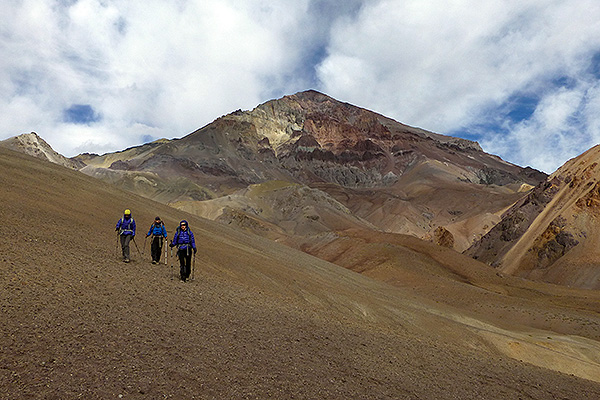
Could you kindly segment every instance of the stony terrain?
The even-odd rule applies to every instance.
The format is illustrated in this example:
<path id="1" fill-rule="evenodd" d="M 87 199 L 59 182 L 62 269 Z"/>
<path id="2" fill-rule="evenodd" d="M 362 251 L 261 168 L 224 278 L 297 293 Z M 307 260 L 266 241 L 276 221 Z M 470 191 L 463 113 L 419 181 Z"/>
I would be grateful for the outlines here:
<path id="1" fill-rule="evenodd" d="M 596 146 L 583 154 L 569 161 L 550 176 L 503 215 L 501 222 L 465 253 L 497 268 L 504 273 L 564 285 L 593 289 L 600 289 L 600 238 L 598 234 L 600 226 L 600 146 Z"/>
<path id="2" fill-rule="evenodd" d="M 598 293 L 538 284 L 517 284 L 490 277 L 488 268 L 475 261 L 447 266 L 435 251 L 418 249 L 424 242 L 380 244 L 404 253 L 393 257 L 406 270 L 414 269 L 403 285 L 392 286 L 268 240 L 194 216 L 121 190 L 78 172 L 0 148 L 0 209 L 2 242 L 0 246 L 0 399 L 105 399 L 180 398 L 193 399 L 349 399 L 600 399 L 600 348 L 596 336 Z M 170 233 L 180 219 L 187 218 L 199 247 L 193 282 L 181 283 L 172 278 L 171 257 L 166 265 L 150 265 L 146 248 L 130 265 L 118 261 L 114 225 L 124 209 L 129 207 L 138 222 L 137 246 L 144 249 L 143 234 L 156 214 L 162 217 Z M 485 306 L 506 310 L 502 323 L 463 307 L 469 292 L 494 299 Z M 548 307 L 545 325 L 530 326 L 528 317 L 534 301 L 539 312 Z M 382 281 L 397 279 L 391 266 L 381 264 L 376 273 Z M 434 275 L 437 298 L 426 297 L 433 289 L 421 290 Z M 349 243 L 370 241 L 376 245 L 377 238 L 360 238 L 356 232 Z M 347 254 L 357 269 L 360 254 Z M 566 328 L 553 330 L 551 321 Z"/>

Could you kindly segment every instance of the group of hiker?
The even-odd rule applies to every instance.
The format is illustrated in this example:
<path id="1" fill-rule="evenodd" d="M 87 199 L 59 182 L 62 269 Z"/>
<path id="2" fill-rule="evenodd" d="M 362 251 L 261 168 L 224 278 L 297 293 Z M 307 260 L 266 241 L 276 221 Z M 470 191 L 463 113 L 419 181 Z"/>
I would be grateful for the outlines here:
<path id="1" fill-rule="evenodd" d="M 187 220 L 182 220 L 179 225 L 173 238 L 169 245 L 170 248 L 177 247 L 177 254 L 180 264 L 180 278 L 183 283 L 190 278 L 192 263 L 192 254 L 196 254 L 197 250 L 194 235 L 190 229 Z M 135 245 L 136 223 L 129 209 L 126 209 L 121 219 L 117 222 L 115 230 L 118 232 L 118 238 L 121 246 L 122 254 L 122 260 L 127 263 L 130 262 L 130 242 L 133 241 Z M 164 242 L 167 240 L 168 235 L 163 221 L 157 216 L 151 226 L 145 238 L 151 237 L 151 250 L 152 264 L 159 264 L 161 257 Z M 166 259 L 166 247 L 165 249 L 165 261 Z"/>

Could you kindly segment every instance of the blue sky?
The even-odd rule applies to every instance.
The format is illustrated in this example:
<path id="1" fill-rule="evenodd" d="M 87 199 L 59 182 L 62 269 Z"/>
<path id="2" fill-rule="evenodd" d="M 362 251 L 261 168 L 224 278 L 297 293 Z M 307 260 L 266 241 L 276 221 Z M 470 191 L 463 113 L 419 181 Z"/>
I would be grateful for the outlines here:
<path id="1" fill-rule="evenodd" d="M 596 0 L 345 0 L 172 0 L 8 0 L 0 3 L 0 139 L 35 130 L 60 153 L 71 157 L 82 152 L 116 151 L 161 137 L 178 138 L 236 109 L 250 109 L 267 100 L 307 89 L 317 89 L 339 99 L 386 115 L 400 122 L 432 131 L 477 140 L 485 150 L 511 162 L 552 172 L 566 161 L 600 142 L 600 3 Z"/>

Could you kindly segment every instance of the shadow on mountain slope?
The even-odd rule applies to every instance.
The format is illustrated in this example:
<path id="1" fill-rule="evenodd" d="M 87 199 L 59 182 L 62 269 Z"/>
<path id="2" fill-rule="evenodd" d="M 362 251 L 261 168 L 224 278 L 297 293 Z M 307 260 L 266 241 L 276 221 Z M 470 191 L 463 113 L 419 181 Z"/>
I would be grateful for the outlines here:
<path id="1" fill-rule="evenodd" d="M 416 399 L 596 398 L 600 396 L 599 383 L 517 361 L 498 350 L 502 340 L 513 349 L 512 357 L 530 361 L 528 354 L 551 357 L 547 360 L 574 374 L 599 381 L 596 341 L 535 330 L 509 331 L 473 317 L 454 308 L 420 296 L 407 289 L 394 287 L 256 236 L 252 236 L 117 189 L 85 175 L 0 148 L 0 210 L 2 243 L 0 247 L 0 301 L 2 305 L 0 387 L 1 398 L 241 398 Z M 124 209 L 129 207 L 138 223 L 138 245 L 142 251 L 142 237 L 156 214 L 162 217 L 170 233 L 180 219 L 189 219 L 199 247 L 194 281 L 184 284 L 172 279 L 171 258 L 167 265 L 153 265 L 138 255 L 130 265 L 118 261 L 114 225 Z"/>

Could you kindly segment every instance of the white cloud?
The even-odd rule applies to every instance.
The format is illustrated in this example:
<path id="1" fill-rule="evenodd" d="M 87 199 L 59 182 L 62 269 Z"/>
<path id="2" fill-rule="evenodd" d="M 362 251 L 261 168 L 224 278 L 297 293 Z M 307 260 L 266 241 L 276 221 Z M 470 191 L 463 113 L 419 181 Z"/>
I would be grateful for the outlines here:
<path id="1" fill-rule="evenodd" d="M 82 0 L 70 2 L 43 0 L 19 2 L 0 5 L 3 26 L 0 47 L 1 53 L 12 55 L 0 61 L 0 87 L 4 89 L 0 99 L 0 116 L 6 110 L 18 108 L 18 114 L 2 115 L 2 133 L 4 137 L 35 130 L 44 137 L 60 138 L 72 134 L 68 139 L 47 140 L 59 151 L 72 156 L 79 150 L 96 151 L 95 147 L 113 150 L 140 143 L 142 135 L 181 136 L 236 108 L 252 108 L 273 93 L 279 94 L 291 88 L 285 77 L 301 63 L 299 41 L 305 36 L 301 28 L 307 14 L 308 1 L 278 1 L 270 5 L 255 1 L 224 0 L 163 2 L 158 0 L 122 2 L 118 1 Z M 75 104 L 90 105 L 102 120 L 87 126 L 67 124 L 61 121 L 64 110 Z M 150 133 L 139 134 L 139 126 L 147 126 Z"/>
<path id="2" fill-rule="evenodd" d="M 339 21 L 333 30 L 328 56 L 319 67 L 319 75 L 326 93 L 379 111 L 405 123 L 444 133 L 484 124 L 495 117 L 489 113 L 520 92 L 533 92 L 542 99 L 535 123 L 527 124 L 527 140 L 522 126 L 512 126 L 515 130 L 499 137 L 496 132 L 478 132 L 488 149 L 514 162 L 552 169 L 567 160 L 564 148 L 548 147 L 550 162 L 514 157 L 514 149 L 523 156 L 539 151 L 539 139 L 548 133 L 536 130 L 559 124 L 563 130 L 569 128 L 564 115 L 552 116 L 554 112 L 568 113 L 579 108 L 580 98 L 574 95 L 566 99 L 569 103 L 560 108 L 546 106 L 563 89 L 547 87 L 553 78 L 566 76 L 576 80 L 580 86 L 584 84 L 586 72 L 592 55 L 600 49 L 600 3 L 591 0 L 571 1 L 547 1 L 529 0 L 490 2 L 467 0 L 447 2 L 438 0 L 384 0 L 369 3 L 355 20 Z M 580 139 L 579 144 L 590 142 Z"/>
<path id="3" fill-rule="evenodd" d="M 545 96 L 537 106 L 535 111 L 530 118 L 509 127 L 510 133 L 501 139 L 495 137 L 482 141 L 483 148 L 487 150 L 491 148 L 501 153 L 508 154 L 512 159 L 521 161 L 525 164 L 531 164 L 547 172 L 552 172 L 569 158 L 575 157 L 590 146 L 590 137 L 586 133 L 586 127 L 574 119 L 581 109 L 585 101 L 585 93 L 580 88 L 568 89 L 563 88 Z M 559 155 L 563 160 L 556 160 Z"/>
<path id="4" fill-rule="evenodd" d="M 331 0 L 176 0 L 168 2 L 156 0 L 26 0 L 0 2 L 0 139 L 35 130 L 59 151 L 70 156 L 82 151 L 112 151 L 138 144 L 146 137 L 179 137 L 237 108 L 251 108 L 271 98 L 315 87 L 339 99 L 386 114 L 404 123 L 443 133 L 469 132 L 476 135 L 487 150 L 519 164 L 528 164 L 548 171 L 600 140 L 600 92 L 597 73 L 591 74 L 589 68 L 593 55 L 600 52 L 600 4 L 595 0 L 506 0 L 497 2 L 469 0 L 350 0 L 343 2 Z M 89 106 L 100 120 L 84 125 L 64 120 L 63 115 L 74 105 Z M 514 120 L 506 116 L 512 104 L 518 104 L 522 95 L 538 102 L 525 120 Z M 557 144 L 544 147 L 545 157 L 540 157 L 540 141 Z M 565 79 L 569 84 L 556 84 L 558 78 Z"/>

